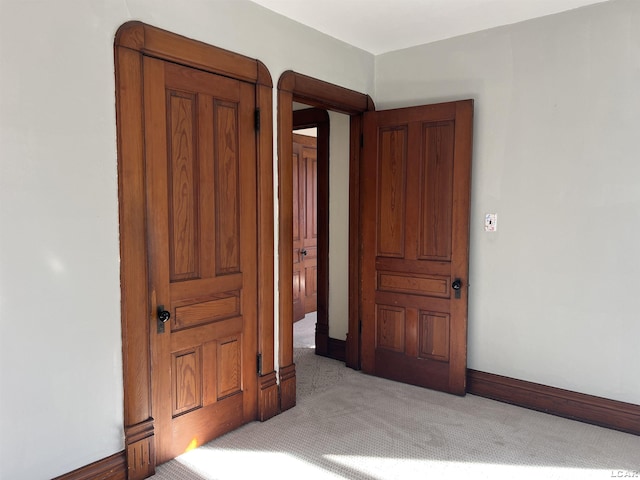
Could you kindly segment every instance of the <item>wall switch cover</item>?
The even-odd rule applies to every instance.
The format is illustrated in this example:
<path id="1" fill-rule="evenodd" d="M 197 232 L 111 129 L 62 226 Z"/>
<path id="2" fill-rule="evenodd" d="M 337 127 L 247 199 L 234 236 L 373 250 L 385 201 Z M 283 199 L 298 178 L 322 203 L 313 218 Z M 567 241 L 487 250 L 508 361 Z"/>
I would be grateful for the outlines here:
<path id="1" fill-rule="evenodd" d="M 485 227 L 484 227 L 486 232 L 493 232 L 497 231 L 497 214 L 493 213 L 489 213 L 485 215 Z"/>

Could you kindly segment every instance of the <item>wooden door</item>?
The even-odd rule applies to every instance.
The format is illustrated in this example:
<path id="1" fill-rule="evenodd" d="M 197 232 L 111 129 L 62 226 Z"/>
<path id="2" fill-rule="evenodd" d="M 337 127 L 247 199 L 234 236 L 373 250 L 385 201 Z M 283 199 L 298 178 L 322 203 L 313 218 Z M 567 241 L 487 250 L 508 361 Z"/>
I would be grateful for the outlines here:
<path id="1" fill-rule="evenodd" d="M 256 152 L 254 122 L 255 85 L 150 58 L 144 57 L 144 98 L 150 303 L 152 309 L 171 313 L 167 323 L 158 322 L 151 331 L 153 416 L 155 421 L 157 463 L 161 463 L 257 417 L 257 311 Z"/>
<path id="2" fill-rule="evenodd" d="M 306 213 L 305 205 L 306 185 L 303 175 L 304 170 L 303 159 L 301 149 L 301 144 L 295 140 L 301 135 L 294 135 L 292 152 L 293 206 L 293 319 L 294 323 L 295 322 L 305 317 L 305 293 L 304 272 L 301 251 L 303 249 L 305 217 Z"/>
<path id="3" fill-rule="evenodd" d="M 293 277 L 294 321 L 301 319 L 307 313 L 317 310 L 317 249 L 318 181 L 317 146 L 315 137 L 293 134 L 293 250 Z"/>
<path id="4" fill-rule="evenodd" d="M 301 140 L 301 150 L 304 168 L 302 172 L 301 180 L 305 185 L 304 199 L 305 203 L 305 218 L 302 247 L 302 259 L 304 275 L 304 295 L 305 313 L 317 311 L 317 266 L 318 250 L 317 246 L 318 232 L 318 193 L 317 189 L 318 183 L 318 170 L 316 137 L 306 137 Z"/>
<path id="5" fill-rule="evenodd" d="M 466 353 L 469 219 L 473 101 L 468 100 L 435 105 L 365 113 L 362 179 L 362 369 L 367 373 L 430 388 L 463 395 L 466 388 Z"/>

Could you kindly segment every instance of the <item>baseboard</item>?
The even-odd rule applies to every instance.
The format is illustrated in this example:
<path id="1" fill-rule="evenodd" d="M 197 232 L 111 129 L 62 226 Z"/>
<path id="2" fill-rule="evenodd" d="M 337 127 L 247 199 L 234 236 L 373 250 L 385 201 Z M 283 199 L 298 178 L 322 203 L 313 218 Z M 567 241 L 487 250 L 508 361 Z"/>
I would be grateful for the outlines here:
<path id="1" fill-rule="evenodd" d="M 259 421 L 265 421 L 278 414 L 278 388 L 276 376 L 276 372 L 274 371 L 267 374 L 260 376 L 258 380 L 259 384 L 259 395 L 258 399 L 259 411 Z"/>
<path id="2" fill-rule="evenodd" d="M 150 418 L 142 422 L 132 425 L 125 425 L 125 439 L 127 463 L 127 480 L 142 480 L 154 474 L 156 462 L 155 449 L 154 420 Z"/>
<path id="3" fill-rule="evenodd" d="M 328 340 L 328 351 L 326 356 L 330 358 L 344 362 L 346 357 L 346 340 L 340 340 L 329 337 Z"/>
<path id="4" fill-rule="evenodd" d="M 113 455 L 58 477 L 52 480 L 127 480 L 126 453 L 123 451 Z"/>
<path id="5" fill-rule="evenodd" d="M 640 435 L 640 405 L 632 404 L 584 394 L 479 371 L 468 369 L 467 374 L 467 392 L 476 395 L 559 416 L 633 434 Z"/>
<path id="6" fill-rule="evenodd" d="M 323 356 L 327 357 L 329 353 L 329 337 L 328 324 L 317 322 L 315 328 L 316 326 L 315 335 L 315 350 L 317 355 Z"/>
<path id="7" fill-rule="evenodd" d="M 280 368 L 279 372 L 280 386 L 280 411 L 285 411 L 296 406 L 296 373 L 295 364 L 291 364 L 291 365 Z"/>

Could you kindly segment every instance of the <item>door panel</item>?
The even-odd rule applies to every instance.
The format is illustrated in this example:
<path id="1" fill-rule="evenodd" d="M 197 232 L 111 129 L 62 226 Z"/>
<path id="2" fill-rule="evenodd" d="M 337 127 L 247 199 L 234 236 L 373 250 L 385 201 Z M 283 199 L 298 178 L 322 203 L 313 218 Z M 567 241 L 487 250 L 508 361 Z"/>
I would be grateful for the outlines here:
<path id="1" fill-rule="evenodd" d="M 305 287 L 304 291 L 305 313 L 313 312 L 317 310 L 317 256 L 318 194 L 317 190 L 318 180 L 318 171 L 316 138 L 311 137 L 307 139 L 307 144 L 302 146 L 302 156 L 304 160 L 304 169 L 306 187 L 305 196 L 306 213 L 305 218 L 305 233 L 303 241 L 303 247 L 306 253 L 303 257 L 303 266 L 305 274 Z"/>
<path id="2" fill-rule="evenodd" d="M 145 57 L 144 62 L 145 89 L 144 94 L 148 232 L 151 306 L 160 306 L 171 313 L 171 320 L 153 329 L 151 341 L 153 367 L 152 384 L 157 442 L 157 462 L 161 463 L 255 418 L 257 414 L 256 362 L 257 344 L 256 206 L 255 133 L 253 127 L 255 88 L 250 84 Z"/>
<path id="3" fill-rule="evenodd" d="M 385 161 L 378 161 L 376 165 L 378 173 L 377 202 L 378 207 L 377 222 L 377 257 L 391 257 L 404 258 L 405 236 L 405 211 L 407 147 L 408 134 L 406 125 L 398 128 L 381 128 L 379 132 L 379 143 L 380 155 Z"/>
<path id="4" fill-rule="evenodd" d="M 303 174 L 305 169 L 300 144 L 294 141 L 293 146 L 292 166 L 293 174 L 293 244 L 293 321 L 295 322 L 305 317 L 305 284 L 304 269 L 301 252 L 303 245 L 306 210 L 305 206 L 306 202 L 306 185 Z"/>
<path id="5" fill-rule="evenodd" d="M 421 175 L 419 186 L 420 212 L 420 233 L 418 258 L 422 260 L 441 260 L 449 262 L 451 258 L 451 234 L 453 190 L 453 154 L 455 125 L 453 120 L 446 122 L 428 123 L 423 125 L 422 142 Z"/>
<path id="6" fill-rule="evenodd" d="M 465 393 L 466 369 L 467 294 L 472 119 L 473 108 L 472 100 L 419 107 L 364 113 L 364 161 L 367 166 L 362 173 L 362 363 L 365 372 L 405 382 L 458 394 Z M 452 289 L 455 279 L 461 279 L 461 289 Z"/>

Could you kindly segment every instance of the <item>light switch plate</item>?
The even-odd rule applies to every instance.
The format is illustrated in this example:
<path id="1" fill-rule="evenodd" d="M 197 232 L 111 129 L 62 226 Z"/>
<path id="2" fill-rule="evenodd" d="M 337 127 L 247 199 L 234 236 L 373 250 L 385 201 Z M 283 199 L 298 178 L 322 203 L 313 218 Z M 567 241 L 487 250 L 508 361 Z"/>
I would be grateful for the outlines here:
<path id="1" fill-rule="evenodd" d="M 485 216 L 485 227 L 484 227 L 486 232 L 493 232 L 497 231 L 497 214 L 495 213 L 487 213 Z"/>

